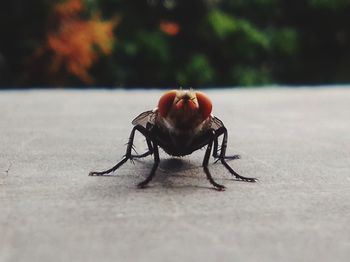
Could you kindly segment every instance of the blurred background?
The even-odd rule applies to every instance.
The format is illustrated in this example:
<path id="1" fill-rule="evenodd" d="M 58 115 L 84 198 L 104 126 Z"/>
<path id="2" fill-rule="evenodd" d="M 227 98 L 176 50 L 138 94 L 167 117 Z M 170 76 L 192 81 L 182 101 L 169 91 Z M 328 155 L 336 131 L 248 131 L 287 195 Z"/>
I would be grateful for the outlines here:
<path id="1" fill-rule="evenodd" d="M 5 88 L 34 86 L 39 87 L 161 87 L 191 86 L 195 87 L 234 86 L 257 86 L 273 84 L 294 85 L 338 84 L 350 82 L 350 0 L 190 0 L 34 0 L 8 0 L 1 3 L 0 14 L 0 87 Z"/>

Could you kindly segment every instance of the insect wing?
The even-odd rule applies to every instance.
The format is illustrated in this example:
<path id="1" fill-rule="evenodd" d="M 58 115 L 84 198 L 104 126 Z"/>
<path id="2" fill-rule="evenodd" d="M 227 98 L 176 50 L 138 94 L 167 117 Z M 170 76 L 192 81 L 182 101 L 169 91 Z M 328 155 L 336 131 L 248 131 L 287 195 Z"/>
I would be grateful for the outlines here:
<path id="1" fill-rule="evenodd" d="M 141 125 L 145 127 L 146 127 L 147 123 L 152 123 L 153 125 L 155 121 L 155 117 L 156 113 L 155 114 L 154 110 L 148 110 L 150 111 L 146 111 L 137 116 L 132 122 L 133 125 Z"/>
<path id="2" fill-rule="evenodd" d="M 214 116 L 211 119 L 211 128 L 215 130 L 217 130 L 222 127 L 224 127 L 224 125 L 222 121 L 218 118 Z"/>

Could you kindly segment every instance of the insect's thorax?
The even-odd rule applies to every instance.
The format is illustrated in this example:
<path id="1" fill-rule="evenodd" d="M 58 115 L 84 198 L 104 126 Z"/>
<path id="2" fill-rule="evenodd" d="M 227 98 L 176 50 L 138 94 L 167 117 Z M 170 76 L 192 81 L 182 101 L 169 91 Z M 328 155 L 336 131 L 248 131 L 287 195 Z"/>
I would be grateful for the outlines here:
<path id="1" fill-rule="evenodd" d="M 181 125 L 181 124 L 177 126 L 163 118 L 159 117 L 156 119 L 156 123 L 154 131 L 156 139 L 158 140 L 159 146 L 163 148 L 168 154 L 177 156 L 181 156 L 190 154 L 201 147 L 200 142 L 203 136 L 207 133 L 210 128 L 210 118 L 198 124 L 194 125 L 190 127 Z"/>

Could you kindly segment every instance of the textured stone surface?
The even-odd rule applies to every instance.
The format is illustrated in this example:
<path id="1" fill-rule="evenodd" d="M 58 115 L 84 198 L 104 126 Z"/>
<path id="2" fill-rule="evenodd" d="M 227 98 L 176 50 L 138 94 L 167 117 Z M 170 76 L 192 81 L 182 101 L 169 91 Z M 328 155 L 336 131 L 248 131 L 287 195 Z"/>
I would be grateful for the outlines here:
<path id="1" fill-rule="evenodd" d="M 131 120 L 139 113 L 155 106 L 161 91 L 110 91 L 52 90 L 0 91 L 0 261 L 80 261 L 84 262 L 95 261 L 350 261 L 350 88 L 309 88 L 288 89 L 267 88 L 263 89 L 207 90 L 214 103 L 214 113 L 223 120 L 229 131 L 229 153 L 240 154 L 243 158 L 229 163 L 241 175 L 257 177 L 261 180 L 254 184 L 234 181 L 221 164 L 209 165 L 217 181 L 228 187 L 224 193 L 212 189 L 200 166 L 204 151 L 199 151 L 188 157 L 173 160 L 161 152 L 162 162 L 155 178 L 146 190 L 136 189 L 135 185 L 145 177 L 152 164 L 152 157 L 133 163 L 128 162 L 112 177 L 88 177 L 88 171 L 109 168 L 125 154 L 125 145 L 131 129 Z M 137 151 L 143 151 L 146 147 L 140 135 L 136 140 Z"/>

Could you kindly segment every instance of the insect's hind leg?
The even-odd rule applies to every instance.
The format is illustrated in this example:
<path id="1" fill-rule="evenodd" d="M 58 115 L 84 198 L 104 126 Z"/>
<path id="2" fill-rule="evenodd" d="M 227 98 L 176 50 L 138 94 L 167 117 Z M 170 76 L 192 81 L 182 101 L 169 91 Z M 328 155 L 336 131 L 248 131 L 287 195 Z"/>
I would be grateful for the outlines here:
<path id="1" fill-rule="evenodd" d="M 137 130 L 142 133 L 142 131 L 140 131 L 143 127 L 138 125 L 134 127 L 131 132 L 129 138 L 127 145 L 126 153 L 123 157 L 121 161 L 119 161 L 116 165 L 109 169 L 104 171 L 93 171 L 89 173 L 89 176 L 102 176 L 106 174 L 108 174 L 115 171 L 116 170 L 126 162 L 127 162 L 127 160 L 131 158 L 131 153 L 133 145 L 134 138 L 136 130 Z"/>
<path id="2" fill-rule="evenodd" d="M 227 136 L 227 129 L 223 127 L 220 131 L 224 135 L 223 138 L 220 155 L 218 159 L 219 159 L 224 166 L 228 169 L 230 173 L 238 179 L 247 182 L 255 182 L 258 180 L 255 178 L 245 177 L 240 175 L 231 168 L 226 161 L 225 154 L 226 154 L 228 134 Z"/>

